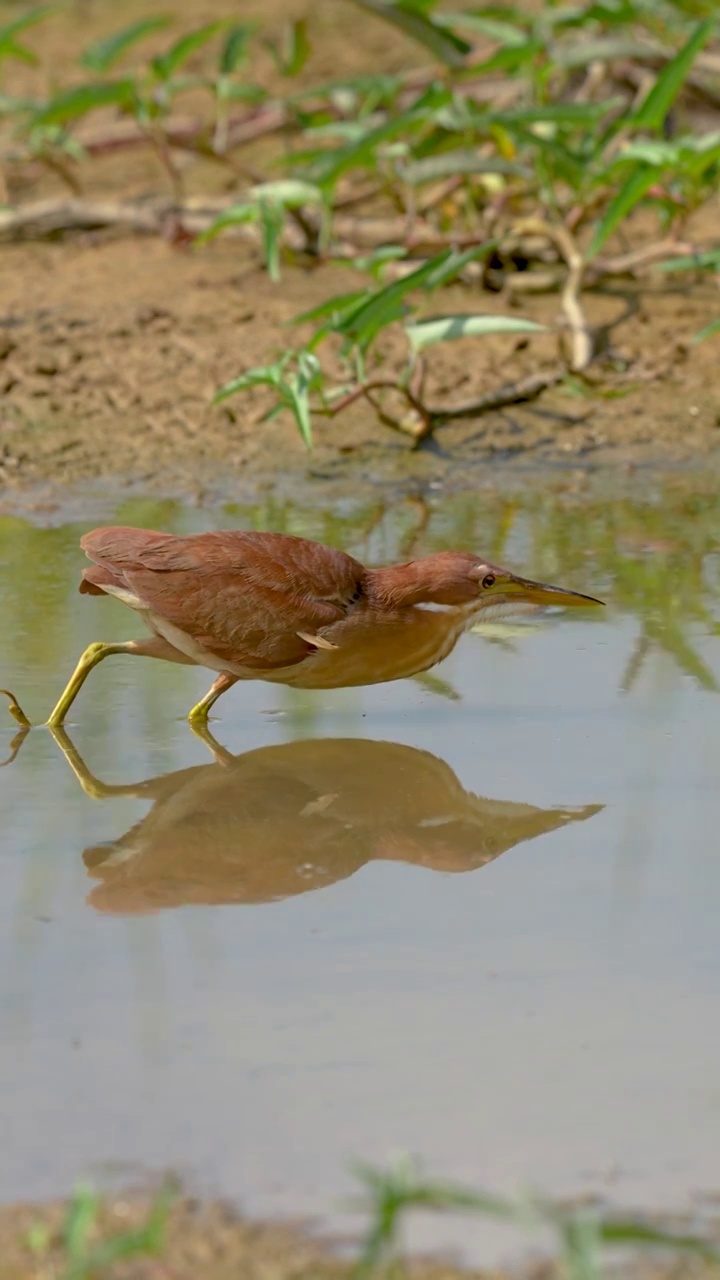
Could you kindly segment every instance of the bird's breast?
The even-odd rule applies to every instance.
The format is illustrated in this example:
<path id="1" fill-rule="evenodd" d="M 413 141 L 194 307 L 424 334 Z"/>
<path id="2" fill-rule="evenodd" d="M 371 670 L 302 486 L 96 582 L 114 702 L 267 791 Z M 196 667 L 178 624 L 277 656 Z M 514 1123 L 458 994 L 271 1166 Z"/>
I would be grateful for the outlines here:
<path id="1" fill-rule="evenodd" d="M 428 669 L 447 657 L 472 619 L 475 608 L 461 607 L 437 611 L 414 606 L 388 614 L 365 608 L 322 630 L 323 637 L 335 645 L 335 649 L 319 649 L 294 666 L 263 672 L 261 678 L 302 688 L 329 688 L 354 686 L 385 682 L 407 677 Z"/>

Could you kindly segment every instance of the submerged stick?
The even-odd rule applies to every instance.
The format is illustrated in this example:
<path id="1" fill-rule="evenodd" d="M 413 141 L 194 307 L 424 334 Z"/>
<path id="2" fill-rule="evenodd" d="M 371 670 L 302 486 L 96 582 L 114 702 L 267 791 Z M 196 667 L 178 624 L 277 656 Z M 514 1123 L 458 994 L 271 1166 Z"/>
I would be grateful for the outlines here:
<path id="1" fill-rule="evenodd" d="M 10 752 L 6 759 L 0 761 L 0 767 L 5 767 L 13 763 L 29 733 L 29 727 L 23 727 L 14 736 L 10 744 Z"/>
<path id="2" fill-rule="evenodd" d="M 26 730 L 32 727 L 31 721 L 29 720 L 20 706 L 14 694 L 10 691 L 6 689 L 0 689 L 0 693 L 8 697 L 9 701 L 9 708 L 10 713 L 19 725 Z"/>

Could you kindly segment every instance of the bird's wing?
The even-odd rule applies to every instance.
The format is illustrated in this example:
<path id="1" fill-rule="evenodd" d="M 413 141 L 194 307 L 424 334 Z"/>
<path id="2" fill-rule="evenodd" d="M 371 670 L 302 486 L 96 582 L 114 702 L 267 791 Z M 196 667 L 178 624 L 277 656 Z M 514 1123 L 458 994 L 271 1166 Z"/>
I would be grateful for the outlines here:
<path id="1" fill-rule="evenodd" d="M 293 664 L 304 659 L 314 646 L 313 639 L 321 629 L 341 619 L 364 591 L 364 566 L 344 553 L 304 539 L 276 534 L 234 531 L 179 537 L 133 529 L 105 528 L 86 535 L 81 545 L 90 559 L 119 578 L 150 612 L 166 620 L 219 659 L 260 670 Z"/>

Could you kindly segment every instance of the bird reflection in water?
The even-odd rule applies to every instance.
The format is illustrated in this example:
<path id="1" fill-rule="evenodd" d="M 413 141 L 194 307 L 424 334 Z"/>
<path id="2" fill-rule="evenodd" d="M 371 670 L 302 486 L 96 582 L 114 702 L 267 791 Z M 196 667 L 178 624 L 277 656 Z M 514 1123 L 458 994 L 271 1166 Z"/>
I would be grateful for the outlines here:
<path id="1" fill-rule="evenodd" d="M 380 860 L 403 862 L 443 872 L 469 872 L 485 865 L 516 844 L 597 813 L 603 805 L 543 809 L 533 805 L 482 798 L 466 791 L 449 765 L 426 750 L 381 740 L 319 738 L 266 746 L 234 756 L 219 745 L 206 728 L 196 730 L 213 752 L 215 761 L 128 785 L 108 785 L 95 779 L 64 730 L 54 730 L 54 736 L 84 790 L 94 798 L 131 796 L 152 802 L 149 813 L 118 839 L 84 850 L 83 857 L 90 876 L 99 882 L 89 894 L 88 903 L 101 912 L 139 914 L 192 904 L 263 904 L 315 890 L 348 878 L 368 862 Z"/>

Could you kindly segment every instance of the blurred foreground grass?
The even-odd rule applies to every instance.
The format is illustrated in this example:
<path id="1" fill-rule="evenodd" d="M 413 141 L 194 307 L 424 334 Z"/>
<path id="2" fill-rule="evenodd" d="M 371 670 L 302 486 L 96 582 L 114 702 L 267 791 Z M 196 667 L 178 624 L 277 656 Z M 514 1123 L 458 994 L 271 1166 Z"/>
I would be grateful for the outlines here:
<path id="1" fill-rule="evenodd" d="M 399 1245 L 400 1232 L 410 1212 L 461 1213 L 516 1226 L 550 1241 L 541 1261 L 513 1272 L 551 1280 L 599 1280 L 605 1275 L 699 1277 L 715 1273 L 720 1265 L 720 1242 L 709 1224 L 666 1224 L 653 1217 L 614 1213 L 598 1201 L 565 1206 L 532 1195 L 514 1199 L 423 1178 L 412 1164 L 401 1164 L 388 1172 L 364 1167 L 358 1171 L 366 1226 L 353 1259 L 294 1227 L 249 1223 L 224 1202 L 192 1200 L 170 1181 L 152 1196 L 99 1196 L 87 1185 L 79 1186 L 70 1200 L 47 1206 L 12 1206 L 0 1211 L 0 1280 L 103 1280 L 146 1280 L 199 1277 L 218 1280 L 251 1276 L 271 1280 L 312 1277 L 322 1280 L 363 1280 L 366 1276 L 412 1275 L 424 1280 L 503 1274 L 496 1269 L 466 1269 L 438 1259 L 408 1259 Z"/>

